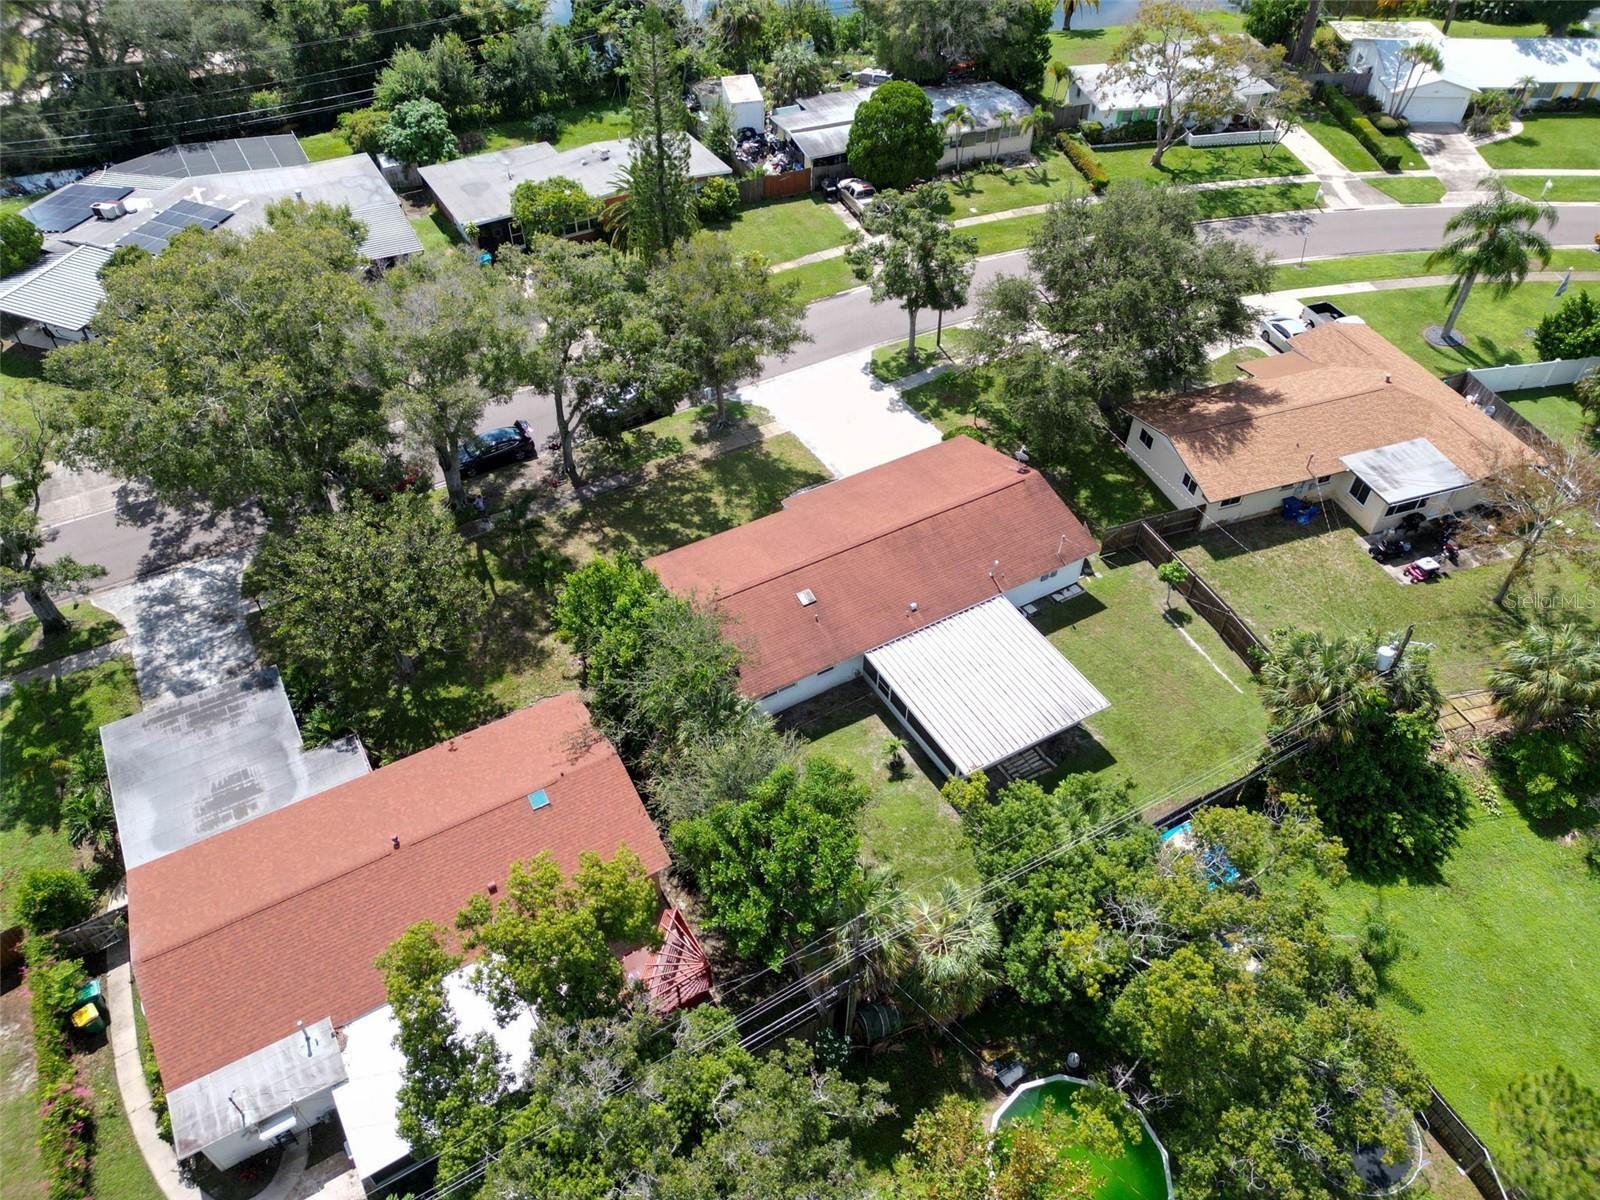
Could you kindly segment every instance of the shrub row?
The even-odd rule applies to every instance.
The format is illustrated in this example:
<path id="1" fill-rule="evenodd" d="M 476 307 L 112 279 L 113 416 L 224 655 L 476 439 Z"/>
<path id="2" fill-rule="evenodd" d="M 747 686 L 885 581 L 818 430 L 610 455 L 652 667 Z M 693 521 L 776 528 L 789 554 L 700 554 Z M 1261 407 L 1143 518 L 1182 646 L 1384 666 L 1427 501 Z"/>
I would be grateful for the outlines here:
<path id="1" fill-rule="evenodd" d="M 41 1161 L 48 1177 L 47 1200 L 84 1200 L 91 1195 L 94 1140 L 94 1117 L 91 1092 L 77 1084 L 67 1037 L 61 1023 L 61 1012 L 71 998 L 83 968 L 74 961 L 57 959 L 48 940 L 31 936 L 24 945 L 34 1038 L 40 1123 L 38 1141 Z"/>
<path id="2" fill-rule="evenodd" d="M 1361 115 L 1349 98 L 1338 88 L 1319 85 L 1318 96 L 1336 121 L 1356 138 L 1358 142 L 1372 154 L 1384 171 L 1395 172 L 1400 169 L 1401 156 L 1388 148 L 1383 137 L 1371 120 Z"/>
<path id="3" fill-rule="evenodd" d="M 1091 145 L 1154 142 L 1157 138 L 1158 128 L 1155 120 L 1137 120 L 1120 125 L 1106 126 L 1096 121 L 1087 121 L 1080 124 L 1078 131 L 1084 141 Z"/>
<path id="4" fill-rule="evenodd" d="M 138 1038 L 142 1069 L 151 1097 L 151 1109 L 156 1118 L 158 1135 L 172 1145 L 171 1118 L 165 1088 L 150 1040 L 146 1031 Z"/>
<path id="5" fill-rule="evenodd" d="M 1094 193 L 1104 192 L 1109 183 L 1109 178 L 1088 144 L 1075 135 L 1065 133 L 1058 135 L 1058 143 L 1063 152 L 1089 184 Z"/>

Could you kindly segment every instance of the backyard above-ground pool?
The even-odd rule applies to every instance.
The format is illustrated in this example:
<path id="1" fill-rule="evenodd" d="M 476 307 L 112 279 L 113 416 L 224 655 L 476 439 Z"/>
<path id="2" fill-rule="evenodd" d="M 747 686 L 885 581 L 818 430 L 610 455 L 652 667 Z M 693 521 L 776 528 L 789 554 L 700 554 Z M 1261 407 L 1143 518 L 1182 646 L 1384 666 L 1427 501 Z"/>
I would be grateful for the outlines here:
<path id="1" fill-rule="evenodd" d="M 1138 1114 L 1142 1132 L 1137 1144 L 1125 1138 L 1123 1155 L 1109 1159 L 1087 1148 L 1069 1153 L 1089 1163 L 1101 1182 L 1095 1194 L 1096 1200 L 1164 1200 L 1172 1194 L 1166 1150 L 1155 1137 L 1142 1114 Z M 1067 1075 L 1054 1075 L 1020 1085 L 994 1115 L 991 1128 L 996 1129 L 1009 1122 L 1036 1120 L 1046 1105 L 1053 1103 L 1059 1111 L 1067 1111 L 1073 1093 L 1086 1086 L 1099 1086 Z"/>

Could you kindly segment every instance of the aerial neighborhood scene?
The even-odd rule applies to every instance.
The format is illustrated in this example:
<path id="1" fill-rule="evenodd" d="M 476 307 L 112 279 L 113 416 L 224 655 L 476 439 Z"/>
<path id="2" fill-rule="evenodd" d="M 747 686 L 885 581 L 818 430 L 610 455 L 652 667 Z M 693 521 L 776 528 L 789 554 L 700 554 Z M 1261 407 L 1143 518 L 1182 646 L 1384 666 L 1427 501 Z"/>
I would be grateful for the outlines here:
<path id="1" fill-rule="evenodd" d="M 0 0 L 0 1198 L 25 1200 L 1600 1200 L 1600 5 L 1549 0 Z"/>

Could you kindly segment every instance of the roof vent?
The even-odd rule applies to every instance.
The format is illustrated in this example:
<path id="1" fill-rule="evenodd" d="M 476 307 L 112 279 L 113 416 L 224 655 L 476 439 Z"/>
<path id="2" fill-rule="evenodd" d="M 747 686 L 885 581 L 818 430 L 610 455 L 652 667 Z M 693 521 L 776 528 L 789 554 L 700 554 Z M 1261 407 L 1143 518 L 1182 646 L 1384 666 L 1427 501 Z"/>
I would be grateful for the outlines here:
<path id="1" fill-rule="evenodd" d="M 908 604 L 908 613 L 913 614 L 917 613 L 919 609 L 918 603 L 914 601 Z"/>
<path id="2" fill-rule="evenodd" d="M 550 801 L 546 791 L 542 789 L 528 794 L 528 799 L 531 809 L 535 811 L 548 806 Z"/>
<path id="3" fill-rule="evenodd" d="M 1392 384 L 1392 373 L 1386 372 L 1385 375 L 1385 380 L 1386 384 Z"/>
<path id="4" fill-rule="evenodd" d="M 611 156 L 611 152 L 609 148 L 601 150 L 599 154 L 601 161 L 608 161 Z"/>
<path id="5" fill-rule="evenodd" d="M 96 218 L 109 221 L 114 220 L 126 214 L 128 208 L 119 200 L 111 200 L 92 203 L 91 208 Z"/>
<path id="6" fill-rule="evenodd" d="M 816 603 L 816 598 L 812 589 L 804 589 L 796 593 L 796 597 L 799 603 L 803 607 L 811 606 Z"/>

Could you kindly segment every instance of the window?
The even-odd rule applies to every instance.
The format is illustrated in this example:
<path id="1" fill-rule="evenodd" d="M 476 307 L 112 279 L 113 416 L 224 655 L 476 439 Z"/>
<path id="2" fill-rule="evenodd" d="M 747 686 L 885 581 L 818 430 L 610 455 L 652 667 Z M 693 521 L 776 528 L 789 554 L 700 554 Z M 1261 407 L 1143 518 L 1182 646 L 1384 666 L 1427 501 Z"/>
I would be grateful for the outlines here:
<path id="1" fill-rule="evenodd" d="M 1059 569 L 1054 569 L 1038 577 L 1040 582 L 1045 582 L 1057 575 Z"/>
<path id="2" fill-rule="evenodd" d="M 815 673 L 819 676 L 829 673 L 835 669 L 835 666 L 830 666 L 820 670 Z"/>
<path id="3" fill-rule="evenodd" d="M 1320 484 L 1326 483 L 1330 481 L 1332 477 L 1331 475 L 1321 475 L 1316 478 L 1316 482 Z"/>
<path id="4" fill-rule="evenodd" d="M 870 681 L 876 683 L 879 678 L 879 673 L 876 667 L 868 660 L 864 660 L 864 673 Z"/>
<path id="5" fill-rule="evenodd" d="M 1140 443 L 1147 449 L 1153 448 L 1153 438 L 1151 434 L 1147 429 L 1141 428 L 1138 435 Z"/>
<path id="6" fill-rule="evenodd" d="M 1292 491 L 1297 485 L 1293 483 L 1287 483 L 1280 486 L 1280 491 Z"/>
<path id="7" fill-rule="evenodd" d="M 1197 484 L 1188 473 L 1184 473 L 1182 480 L 1182 485 L 1189 494 L 1194 495 L 1197 491 Z"/>
<path id="8" fill-rule="evenodd" d="M 1411 511 L 1422 507 L 1426 503 L 1426 498 L 1419 498 L 1388 506 L 1385 514 L 1390 516 Z"/>
<path id="9" fill-rule="evenodd" d="M 1224 508 L 1240 505 L 1243 497 L 1232 497 L 1234 498 L 1225 499 L 1220 502 L 1219 507 Z"/>
<path id="10" fill-rule="evenodd" d="M 1370 498 L 1371 490 L 1367 484 L 1357 476 L 1353 476 L 1349 488 L 1349 493 L 1358 504 L 1365 505 Z"/>

